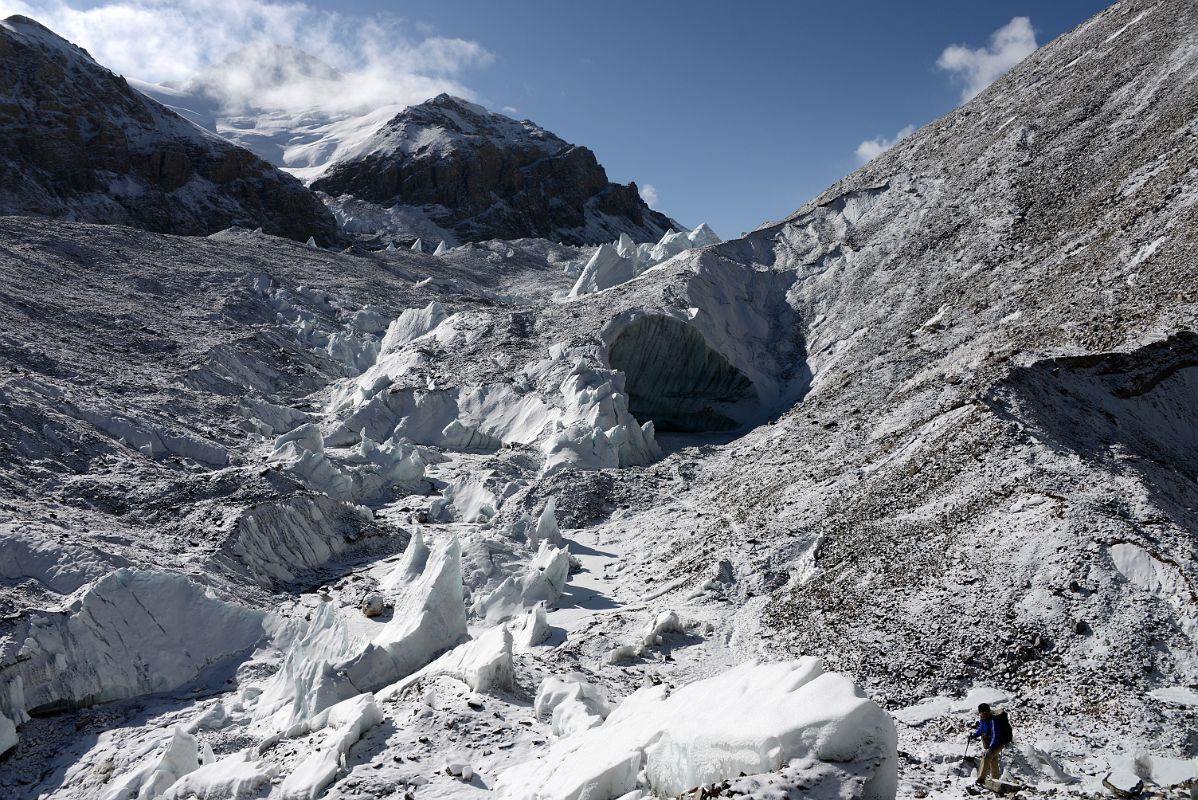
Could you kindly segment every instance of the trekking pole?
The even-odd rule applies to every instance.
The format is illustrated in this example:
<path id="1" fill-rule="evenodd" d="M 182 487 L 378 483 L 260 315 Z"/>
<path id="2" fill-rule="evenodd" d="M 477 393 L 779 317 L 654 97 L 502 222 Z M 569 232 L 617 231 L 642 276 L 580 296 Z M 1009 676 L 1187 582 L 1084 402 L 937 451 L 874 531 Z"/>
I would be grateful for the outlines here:
<path id="1" fill-rule="evenodd" d="M 969 749 L 972 743 L 972 738 L 968 736 L 965 750 L 963 754 L 961 766 L 964 768 Z M 955 784 L 959 784 L 963 776 L 963 772 L 959 771 Z"/>

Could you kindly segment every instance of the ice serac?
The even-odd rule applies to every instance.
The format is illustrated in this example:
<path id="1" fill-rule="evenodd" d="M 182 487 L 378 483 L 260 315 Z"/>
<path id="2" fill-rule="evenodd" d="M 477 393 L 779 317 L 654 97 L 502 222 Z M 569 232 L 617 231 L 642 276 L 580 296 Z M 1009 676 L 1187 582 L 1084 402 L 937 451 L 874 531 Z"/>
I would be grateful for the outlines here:
<path id="1" fill-rule="evenodd" d="M 638 265 L 634 257 L 621 254 L 616 247 L 605 243 L 600 246 L 584 267 L 575 284 L 569 292 L 569 296 L 574 297 L 604 290 L 631 280 L 639 274 Z"/>
<path id="2" fill-rule="evenodd" d="M 258 797 L 264 787 L 270 784 L 277 771 L 277 767 L 265 765 L 253 759 L 251 749 L 246 749 L 219 760 L 204 763 L 172 784 L 161 796 L 165 800 L 190 800 L 194 798 L 227 798 L 234 800 Z"/>
<path id="3" fill-rule="evenodd" d="M 542 540 L 538 551 L 521 576 L 507 578 L 491 593 L 477 601 L 472 608 L 472 612 L 492 624 L 523 615 L 526 610 L 543 603 L 551 606 L 561 596 L 568 578 L 569 564 L 569 552 Z"/>
<path id="4" fill-rule="evenodd" d="M 545 542 L 556 547 L 563 547 L 563 539 L 556 518 L 556 502 L 553 498 L 549 498 L 542 512 L 537 518 L 535 524 L 528 533 L 528 540 L 531 547 L 539 548 L 541 542 Z"/>
<path id="5" fill-rule="evenodd" d="M 654 423 L 648 420 L 642 425 L 629 413 L 627 396 L 622 392 L 623 374 L 595 367 L 580 359 L 559 386 L 566 411 L 555 423 L 555 431 L 546 438 L 542 446 L 545 454 L 544 473 L 549 474 L 566 467 L 581 469 L 602 469 L 650 463 L 660 457 L 661 451 L 654 438 Z"/>
<path id="6" fill-rule="evenodd" d="M 464 100 L 444 94 L 401 111 L 351 153 L 345 153 L 311 184 L 312 188 L 336 198 L 347 195 L 385 207 L 414 206 L 431 222 L 454 233 L 460 241 L 538 237 L 573 244 L 599 243 L 627 234 L 633 241 L 654 241 L 673 226 L 672 220 L 646 206 L 634 184 L 612 184 L 590 150 L 568 143 L 529 121 L 517 121 Z"/>
<path id="7" fill-rule="evenodd" d="M 575 732 L 556 741 L 542 760 L 510 770 L 499 777 L 496 789 L 505 797 L 544 800 L 612 800 L 638 789 L 663 797 L 676 796 L 694 787 L 744 775 L 767 773 L 808 758 L 835 765 L 852 765 L 863 769 L 862 800 L 891 800 L 897 789 L 896 734 L 889 716 L 860 692 L 846 676 L 824 672 L 819 659 L 809 658 L 775 663 L 750 662 L 671 692 L 664 684 L 639 690 L 619 704 L 597 727 L 584 720 L 564 727 Z M 546 683 L 538 693 L 539 708 L 552 706 L 556 728 L 557 710 L 567 702 L 584 702 L 586 689 Z M 642 773 L 648 785 L 638 785 Z"/>
<path id="8" fill-rule="evenodd" d="M 255 703 L 254 716 L 276 732 L 310 727 L 322 712 L 363 692 L 373 692 L 407 677 L 468 638 L 460 566 L 460 544 L 452 537 L 431 548 L 417 535 L 410 542 L 404 557 L 383 580 L 380 588 L 393 608 L 392 618 L 371 635 L 345 617 L 332 603 L 321 603 L 304 629 L 296 633 L 279 671 L 272 677 Z"/>
<path id="9" fill-rule="evenodd" d="M 582 674 L 572 674 L 564 676 L 546 676 L 538 687 L 534 700 L 534 710 L 538 718 L 551 720 L 553 733 L 558 736 L 569 736 L 601 725 L 611 712 L 606 696 L 600 688 L 591 683 Z"/>
<path id="10" fill-rule="evenodd" d="M 399 695 L 422 679 L 446 676 L 454 678 L 465 684 L 474 692 L 485 693 L 512 689 L 514 685 L 513 635 L 506 626 L 500 625 L 491 628 L 476 639 L 460 645 L 411 675 L 378 691 L 375 695 L 381 702 Z"/>
<path id="11" fill-rule="evenodd" d="M 636 245 L 624 234 L 615 244 L 602 244 L 583 267 L 567 296 L 577 297 L 606 290 L 634 279 L 649 269 L 686 250 L 718 244 L 722 241 L 709 226 L 703 224 L 688 233 L 671 230 L 663 235 L 656 245 L 644 244 Z"/>
<path id="12" fill-rule="evenodd" d="M 439 654 L 466 639 L 466 621 L 460 563 L 461 549 L 456 538 L 450 538 L 430 553 L 421 571 L 401 585 L 394 598 L 394 616 L 360 653 L 336 665 L 336 671 L 344 673 L 359 691 L 375 691 L 418 670 Z"/>
<path id="13" fill-rule="evenodd" d="M 96 223 L 127 225 L 163 233 L 203 236 L 235 225 L 303 241 L 311 236 L 324 245 L 339 238 L 334 218 L 317 197 L 296 180 L 246 150 L 200 128 L 132 88 L 121 78 L 98 64 L 85 52 L 27 17 L 12 16 L 0 25 L 0 162 L 0 214 L 49 216 Z"/>
<path id="14" fill-rule="evenodd" d="M 363 645 L 350 629 L 333 604 L 325 602 L 312 613 L 306 628 L 295 633 L 279 670 L 265 685 L 256 699 L 254 716 L 267 722 L 274 731 L 285 730 L 297 725 L 306 725 L 323 710 L 360 693 L 333 668 L 335 663 L 360 652 Z"/>
<path id="15" fill-rule="evenodd" d="M 349 501 L 353 498 L 352 480 L 325 456 L 323 435 L 319 426 L 313 422 L 300 426 L 277 438 L 270 458 L 271 462 L 294 473 L 307 485 L 336 499 Z"/>
<path id="16" fill-rule="evenodd" d="M 522 651 L 527 651 L 538 645 L 542 644 L 549 635 L 549 631 L 545 604 L 538 603 L 513 625 L 513 637 L 514 647 Z"/>
<path id="17" fill-rule="evenodd" d="M 303 575 L 321 568 L 350 549 L 361 536 L 363 528 L 368 522 L 368 510 L 316 493 L 252 505 L 236 516 L 227 537 L 209 563 L 221 572 L 245 578 L 261 586 L 290 585 Z"/>
<path id="18" fill-rule="evenodd" d="M 266 615 L 262 612 L 223 601 L 181 575 L 121 569 L 97 581 L 63 612 L 43 615 L 30 621 L 20 635 L 4 639 L 0 658 L 0 712 L 20 723 L 28 719 L 28 713 L 54 711 L 177 688 L 200 675 L 206 669 L 244 655 L 265 636 Z"/>
<path id="19" fill-rule="evenodd" d="M 283 781 L 278 795 L 284 800 L 316 800 L 334 780 L 348 751 L 368 730 L 381 722 L 383 718 L 382 711 L 372 694 L 360 694 L 326 709 L 312 724 L 312 728 L 323 732 L 323 738 L 316 750 L 306 757 Z"/>
<path id="20" fill-rule="evenodd" d="M 103 795 L 103 800 L 125 800 L 134 796 L 139 800 L 151 800 L 162 796 L 183 777 L 195 771 L 199 766 L 199 749 L 195 737 L 176 727 L 161 753 L 152 756 L 130 774 L 117 780 Z"/>

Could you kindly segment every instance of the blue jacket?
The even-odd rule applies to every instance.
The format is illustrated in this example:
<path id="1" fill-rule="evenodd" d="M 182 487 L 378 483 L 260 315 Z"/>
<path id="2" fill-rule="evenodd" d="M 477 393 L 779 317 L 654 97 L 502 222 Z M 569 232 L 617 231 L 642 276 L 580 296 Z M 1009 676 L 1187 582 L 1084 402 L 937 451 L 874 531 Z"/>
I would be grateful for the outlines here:
<path id="1" fill-rule="evenodd" d="M 994 717 L 980 720 L 977 728 L 971 736 L 971 738 L 980 738 L 987 748 L 990 749 L 1000 743 L 997 741 L 998 731 Z"/>

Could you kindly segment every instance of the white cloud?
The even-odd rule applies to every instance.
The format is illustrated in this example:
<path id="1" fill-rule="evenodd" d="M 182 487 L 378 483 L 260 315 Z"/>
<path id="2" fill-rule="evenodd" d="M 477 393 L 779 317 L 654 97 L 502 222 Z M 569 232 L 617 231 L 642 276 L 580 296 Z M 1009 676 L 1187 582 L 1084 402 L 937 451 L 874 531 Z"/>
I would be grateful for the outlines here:
<path id="1" fill-rule="evenodd" d="M 951 45 L 944 50 L 937 61 L 937 66 L 963 80 L 965 84 L 962 94 L 962 103 L 970 100 L 995 80 L 1037 49 L 1038 45 L 1029 18 L 1020 16 L 1014 18 L 991 35 L 988 46 L 974 49 L 963 45 Z"/>
<path id="2" fill-rule="evenodd" d="M 244 68 L 219 71 L 215 80 L 228 105 L 265 102 L 276 108 L 367 108 L 388 104 L 417 102 L 444 91 L 472 98 L 474 94 L 459 82 L 464 72 L 489 65 L 494 57 L 477 42 L 431 35 L 426 28 L 389 14 L 352 16 L 284 0 L 110 0 L 93 5 L 83 0 L 0 0 L 0 18 L 19 13 L 31 17 L 85 49 L 101 64 L 123 75 L 155 83 L 184 81 L 246 47 L 264 51 L 273 43 L 297 48 L 334 67 L 342 74 L 315 78 L 292 65 L 273 75 L 257 75 Z"/>
<path id="3" fill-rule="evenodd" d="M 655 208 L 658 201 L 658 194 L 656 188 L 651 184 L 645 183 L 639 187 L 640 196 L 649 207 Z"/>
<path id="4" fill-rule="evenodd" d="M 893 138 L 887 139 L 880 136 L 876 138 L 863 141 L 856 147 L 856 155 L 863 164 L 873 159 L 913 133 L 915 127 L 909 124 L 898 131 Z"/>
<path id="5" fill-rule="evenodd" d="M 504 106 L 502 109 L 503 113 L 510 116 L 514 116 L 519 114 L 519 109 L 515 107 L 511 106 Z"/>

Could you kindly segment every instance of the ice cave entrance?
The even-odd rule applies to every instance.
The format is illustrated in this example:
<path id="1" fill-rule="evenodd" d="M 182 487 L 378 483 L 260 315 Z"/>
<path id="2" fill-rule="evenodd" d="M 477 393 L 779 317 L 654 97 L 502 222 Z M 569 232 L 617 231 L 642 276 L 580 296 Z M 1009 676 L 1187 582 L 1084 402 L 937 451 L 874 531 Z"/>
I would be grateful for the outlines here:
<path id="1" fill-rule="evenodd" d="M 641 423 L 651 419 L 658 432 L 719 432 L 732 431 L 759 423 L 763 417 L 761 402 L 753 383 L 723 355 L 710 347 L 700 332 L 684 322 L 661 314 L 638 317 L 620 332 L 608 349 L 609 365 L 625 374 L 625 387 L 631 413 Z"/>

